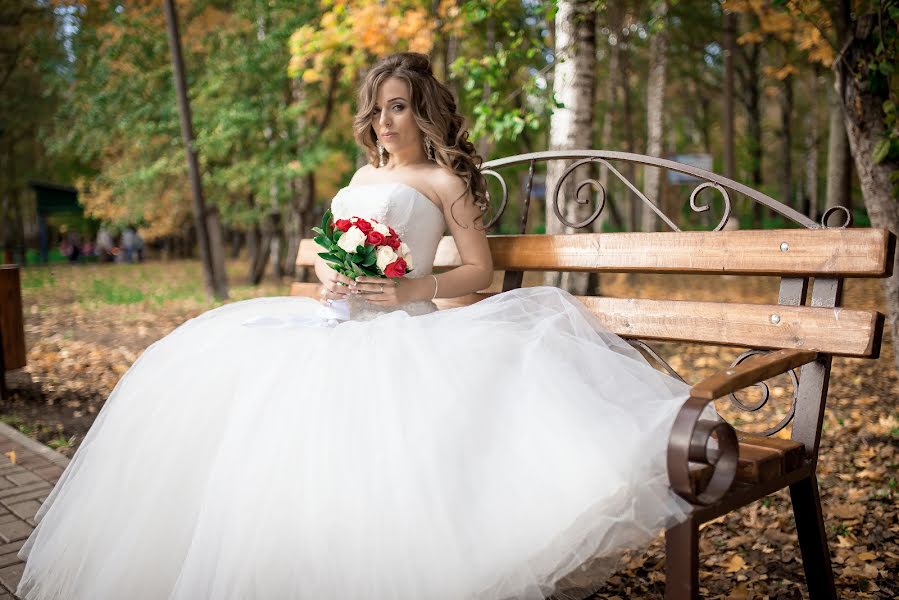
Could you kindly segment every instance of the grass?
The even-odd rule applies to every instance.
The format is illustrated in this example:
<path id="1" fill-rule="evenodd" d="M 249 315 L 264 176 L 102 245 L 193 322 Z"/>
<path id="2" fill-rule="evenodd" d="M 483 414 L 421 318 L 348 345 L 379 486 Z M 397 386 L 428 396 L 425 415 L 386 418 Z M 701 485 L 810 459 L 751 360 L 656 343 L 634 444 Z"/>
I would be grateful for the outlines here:
<path id="1" fill-rule="evenodd" d="M 195 261 L 152 261 L 140 264 L 63 264 L 25 268 L 22 272 L 22 287 L 25 303 L 35 305 L 39 308 L 49 305 L 74 304 L 86 310 L 101 310 L 105 307 L 137 305 L 152 309 L 165 307 L 174 304 L 187 304 L 210 308 L 221 303 L 206 297 L 200 265 Z M 260 296 L 283 295 L 289 293 L 289 281 L 268 281 L 260 286 L 243 285 L 247 267 L 244 261 L 230 261 L 227 266 L 231 300 L 240 300 Z"/>

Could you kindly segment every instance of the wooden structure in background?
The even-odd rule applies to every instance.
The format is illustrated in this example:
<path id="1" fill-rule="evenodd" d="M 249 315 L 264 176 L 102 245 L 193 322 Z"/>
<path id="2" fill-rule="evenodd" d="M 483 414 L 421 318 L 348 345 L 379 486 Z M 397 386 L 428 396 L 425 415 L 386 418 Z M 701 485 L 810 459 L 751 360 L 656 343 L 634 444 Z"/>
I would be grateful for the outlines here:
<path id="1" fill-rule="evenodd" d="M 14 265 L 0 265 L 0 397 L 5 398 L 7 394 L 5 379 L 5 371 L 25 367 L 26 361 L 25 342 L 19 267 Z"/>

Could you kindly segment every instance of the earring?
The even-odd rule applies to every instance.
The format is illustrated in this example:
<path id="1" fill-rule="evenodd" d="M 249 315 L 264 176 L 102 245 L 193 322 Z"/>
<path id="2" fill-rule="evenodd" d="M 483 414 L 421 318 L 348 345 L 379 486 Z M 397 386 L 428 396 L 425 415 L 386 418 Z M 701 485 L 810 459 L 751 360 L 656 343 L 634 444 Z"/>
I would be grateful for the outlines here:
<path id="1" fill-rule="evenodd" d="M 383 168 L 386 164 L 384 154 L 385 150 L 379 139 L 376 143 L 377 148 L 379 157 L 379 166 Z"/>
<path id="2" fill-rule="evenodd" d="M 429 160 L 435 160 L 435 156 L 434 151 L 433 144 L 430 138 L 426 136 L 425 141 L 426 154 Z"/>

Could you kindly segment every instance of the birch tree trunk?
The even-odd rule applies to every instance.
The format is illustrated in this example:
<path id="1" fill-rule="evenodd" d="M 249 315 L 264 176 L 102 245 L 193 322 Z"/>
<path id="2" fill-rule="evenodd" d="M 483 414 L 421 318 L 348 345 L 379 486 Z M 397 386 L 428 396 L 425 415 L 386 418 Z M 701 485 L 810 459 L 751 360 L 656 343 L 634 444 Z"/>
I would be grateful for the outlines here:
<path id="1" fill-rule="evenodd" d="M 662 158 L 664 153 L 663 142 L 664 111 L 668 42 L 667 26 L 664 22 L 666 18 L 668 7 L 667 0 L 657 0 L 653 8 L 653 21 L 663 23 L 663 27 L 652 36 L 650 42 L 649 70 L 647 88 L 647 155 Z M 645 167 L 643 194 L 658 207 L 662 206 L 662 170 L 655 167 Z M 642 230 L 651 231 L 658 229 L 658 218 L 648 205 L 642 204 Z"/>
<path id="2" fill-rule="evenodd" d="M 846 130 L 859 179 L 866 208 L 873 227 L 884 228 L 899 235 L 899 204 L 893 196 L 893 185 L 890 178 L 892 173 L 899 168 L 897 161 L 889 159 L 876 163 L 874 159 L 874 150 L 879 141 L 887 137 L 883 116 L 883 105 L 885 97 L 871 89 L 866 75 L 856 75 L 849 70 L 874 62 L 878 40 L 874 32 L 875 18 L 870 14 L 858 19 L 849 43 L 845 48 L 842 60 L 835 63 L 838 87 L 845 117 Z M 899 253 L 895 253 L 892 277 L 884 280 L 885 308 L 894 351 L 894 358 L 899 369 L 899 352 L 895 352 L 899 339 Z"/>
<path id="3" fill-rule="evenodd" d="M 631 153 L 638 152 L 635 143 L 635 133 L 633 121 L 632 96 L 630 81 L 630 68 L 631 50 L 626 31 L 631 21 L 629 14 L 625 13 L 622 30 L 623 35 L 620 41 L 620 75 L 619 82 L 622 101 L 622 131 L 625 151 Z M 628 197 L 629 230 L 637 232 L 640 228 L 641 202 L 630 190 L 626 190 L 624 195 Z M 627 180 L 636 185 L 636 177 L 635 164 L 628 162 L 622 165 L 622 174 Z"/>
<path id="4" fill-rule="evenodd" d="M 550 150 L 567 150 L 588 148 L 592 141 L 596 59 L 595 14 L 591 0 L 559 1 L 555 22 L 556 60 L 554 71 L 553 91 L 556 98 L 563 106 L 554 110 L 550 125 Z M 559 192 L 559 209 L 569 222 L 581 221 L 592 213 L 594 206 L 590 197 L 584 204 L 578 203 L 575 195 L 577 182 L 589 176 L 589 169 L 579 170 L 567 177 Z M 559 184 L 561 175 L 567 165 L 560 161 L 551 161 L 548 166 L 547 177 L 546 230 L 548 234 L 574 231 L 558 221 L 553 210 L 553 192 Z M 559 286 L 575 294 L 586 294 L 588 285 L 588 274 L 558 273 L 546 273 L 546 284 Z M 582 197 L 591 196 L 589 186 L 582 191 Z"/>
<path id="5" fill-rule="evenodd" d="M 613 124 L 614 116 L 617 112 L 618 92 L 618 86 L 613 77 L 620 71 L 621 35 L 623 17 L 620 6 L 616 3 L 611 3 L 607 8 L 607 17 L 611 33 L 609 37 L 609 47 L 608 80 L 605 84 L 604 102 L 605 112 L 602 119 L 602 127 L 600 135 L 600 150 L 611 150 L 614 129 Z M 623 229 L 623 224 L 613 208 L 609 187 L 610 183 L 610 171 L 604 164 L 599 166 L 599 180 L 601 187 L 605 190 L 607 206 L 594 224 L 594 231 L 600 233 L 608 215 L 616 215 L 612 223 Z"/>

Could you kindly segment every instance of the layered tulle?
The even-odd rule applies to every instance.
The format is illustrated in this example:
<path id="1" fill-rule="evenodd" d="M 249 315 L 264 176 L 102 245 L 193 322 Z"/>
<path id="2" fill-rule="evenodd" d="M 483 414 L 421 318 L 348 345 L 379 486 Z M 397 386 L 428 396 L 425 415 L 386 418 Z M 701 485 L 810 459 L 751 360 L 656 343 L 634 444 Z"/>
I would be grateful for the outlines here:
<path id="1" fill-rule="evenodd" d="M 413 316 L 399 310 L 364 321 L 330 321 L 317 302 L 299 298 L 259 299 L 228 305 L 195 318 L 149 348 L 122 379 L 40 514 L 38 527 L 21 552 L 28 561 L 18 593 L 27 600 L 74 599 L 388 599 L 543 598 L 561 578 L 593 556 L 613 558 L 622 550 L 643 544 L 664 527 L 683 518 L 688 505 L 669 492 L 664 452 L 673 418 L 688 392 L 685 385 L 653 369 L 626 343 L 604 330 L 574 298 L 554 288 L 513 290 L 469 307 Z"/>

